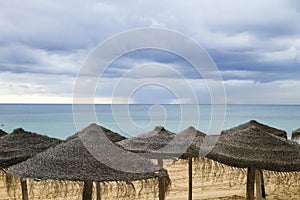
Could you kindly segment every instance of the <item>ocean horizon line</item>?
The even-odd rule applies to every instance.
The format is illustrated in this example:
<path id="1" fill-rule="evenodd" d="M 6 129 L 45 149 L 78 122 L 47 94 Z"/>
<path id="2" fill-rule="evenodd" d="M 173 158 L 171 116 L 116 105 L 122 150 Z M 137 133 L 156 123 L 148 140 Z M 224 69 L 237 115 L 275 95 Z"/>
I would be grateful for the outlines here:
<path id="1" fill-rule="evenodd" d="M 160 104 L 148 104 L 150 103 L 144 104 L 135 104 L 137 103 L 131 104 L 124 104 L 126 103 L 120 104 L 98 104 L 100 103 L 92 104 L 82 104 L 64 103 L 0 103 L 0 105 L 239 105 L 252 106 L 250 105 L 257 106 L 294 106 L 300 106 L 300 102 L 299 104 L 263 104 L 257 103 L 259 104 L 251 103 L 237 103 L 219 104 L 211 104 L 207 103 L 195 104 L 166 104 L 168 103 Z"/>

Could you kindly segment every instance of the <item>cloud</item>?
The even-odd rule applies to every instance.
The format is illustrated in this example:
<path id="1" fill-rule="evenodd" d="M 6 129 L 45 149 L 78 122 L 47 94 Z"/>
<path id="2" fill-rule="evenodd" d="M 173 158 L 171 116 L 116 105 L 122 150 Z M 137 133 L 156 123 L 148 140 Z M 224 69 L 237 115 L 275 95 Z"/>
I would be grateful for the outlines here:
<path id="1" fill-rule="evenodd" d="M 0 93 L 3 95 L 7 94 L 8 95 L 20 95 L 24 94 L 28 95 L 39 94 L 63 96 L 66 95 L 69 97 L 71 97 L 73 90 L 73 86 L 74 78 L 69 76 L 63 75 L 55 75 L 55 76 L 47 74 L 41 74 L 37 75 L 33 73 L 20 73 L 2 72 L 0 75 Z M 22 98 L 17 100 L 22 101 Z"/>
<path id="2" fill-rule="evenodd" d="M 22 43 L 32 47 L 50 50 L 69 50 L 86 48 L 90 45 L 93 45 L 101 41 L 101 38 L 106 34 L 102 31 L 110 26 L 117 18 L 110 18 L 115 13 L 117 13 L 116 8 L 105 3 L 94 1 L 84 3 L 81 1 L 67 1 L 61 2 L 45 1 L 41 2 L 37 1 L 30 1 L 25 3 L 21 3 L 17 1 L 13 1 L 9 2 L 1 2 L 2 23 L 4 27 L 3 28 L 0 35 L 1 40 L 0 43 L 6 44 L 13 40 L 17 43 Z M 99 18 L 102 22 L 99 24 Z"/>
<path id="3" fill-rule="evenodd" d="M 280 0 L 276 2 L 269 0 L 243 2 L 235 0 L 225 0 L 221 2 L 217 0 L 202 1 L 192 0 L 185 3 L 167 0 L 145 1 L 98 1 L 94 0 L 86 1 L 77 0 L 73 1 L 40 1 L 30 0 L 25 3 L 13 0 L 0 2 L 0 81 L 1 101 L 29 101 L 31 95 L 34 102 L 43 101 L 43 96 L 50 101 L 57 102 L 60 97 L 63 102 L 70 101 L 77 72 L 88 53 L 98 44 L 114 34 L 134 28 L 149 27 L 160 27 L 177 30 L 196 40 L 199 44 L 203 45 L 217 65 L 224 80 L 229 102 L 235 103 L 299 103 L 299 97 L 295 94 L 300 88 L 298 83 L 300 75 L 300 27 L 298 23 L 300 16 L 300 5 L 298 1 L 290 0 Z M 192 85 L 197 93 L 205 103 L 211 101 L 202 79 L 189 64 L 181 58 L 172 54 L 160 51 L 144 50 L 130 53 L 120 58 L 106 71 L 99 101 L 110 102 L 112 89 L 117 79 L 135 67 L 151 63 L 158 64 L 165 64 L 181 73 Z M 173 85 L 184 91 L 181 81 L 161 68 L 152 73 L 148 72 L 143 75 L 133 74 L 127 78 L 128 84 L 132 84 L 139 79 L 143 81 L 156 81 L 167 78 L 168 83 Z M 140 90 L 140 96 L 137 92 L 134 99 L 129 100 L 135 102 L 157 102 L 157 96 L 150 97 L 146 95 L 146 91 L 160 95 L 161 91 L 154 87 L 149 87 L 144 91 Z M 185 95 L 177 99 L 170 94 L 163 97 L 161 102 L 195 102 Z M 117 102 L 127 102 L 121 94 Z M 257 94 L 255 98 L 250 96 L 251 92 Z M 189 52 L 189 48 L 182 51 Z M 99 74 L 91 74 L 97 77 Z"/>
<path id="4" fill-rule="evenodd" d="M 198 103 L 207 103 L 211 102 L 210 90 L 207 87 L 204 80 L 190 79 L 164 79 L 163 84 L 160 79 L 146 78 L 138 81 L 132 78 L 125 79 L 122 85 L 118 85 L 120 92 L 115 93 L 114 88 L 118 83 L 118 79 L 104 78 L 96 92 L 93 102 L 98 103 L 149 103 L 153 104 L 170 103 L 185 103 L 189 104 Z M 72 103 L 74 78 L 62 75 L 56 76 L 46 75 L 36 78 L 34 74 L 24 74 L 0 73 L 0 95 L 0 103 Z M 223 82 L 226 92 L 227 103 L 265 104 L 299 104 L 300 95 L 298 91 L 300 87 L 300 81 L 291 80 L 276 81 L 265 83 L 256 82 L 252 80 L 236 80 L 233 79 L 224 81 Z M 140 82 L 150 83 L 147 85 L 142 85 L 136 90 L 129 90 L 129 85 L 139 85 Z M 214 80 L 210 80 L 213 86 L 218 84 Z M 186 85 L 187 81 L 191 85 L 189 89 Z M 190 90 L 196 94 L 196 100 L 195 97 Z M 223 98 L 221 95 L 217 98 Z"/>
<path id="5" fill-rule="evenodd" d="M 258 104 L 299 104 L 300 95 L 298 91 L 300 86 L 300 81 L 275 81 L 266 83 L 262 83 L 256 82 L 249 80 L 248 81 L 244 80 L 231 80 L 223 82 L 226 88 L 227 98 L 228 103 L 235 103 Z"/>
<path id="6" fill-rule="evenodd" d="M 31 47 L 19 44 L 12 44 L 8 46 L 0 47 L 0 71 L 5 72 L 22 73 L 26 73 L 57 74 L 64 74 L 75 75 L 80 67 L 80 63 L 86 55 L 87 51 L 79 51 L 70 53 L 66 52 L 52 52 L 46 51 L 42 49 L 35 49 Z"/>

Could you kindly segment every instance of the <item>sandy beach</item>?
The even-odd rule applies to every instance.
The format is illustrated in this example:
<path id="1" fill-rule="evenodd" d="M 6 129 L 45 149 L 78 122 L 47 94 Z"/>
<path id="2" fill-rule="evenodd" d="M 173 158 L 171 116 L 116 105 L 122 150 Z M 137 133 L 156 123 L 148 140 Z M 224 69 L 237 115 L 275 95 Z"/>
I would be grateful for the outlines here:
<path id="1" fill-rule="evenodd" d="M 245 199 L 246 177 L 246 170 L 237 169 L 218 164 L 210 161 L 210 164 L 203 165 L 198 161 L 194 162 L 193 177 L 193 199 L 210 200 L 216 199 L 229 200 L 240 200 Z M 265 171 L 265 184 L 267 199 L 298 200 L 300 196 L 300 173 L 289 173 L 283 174 Z M 45 187 L 43 181 L 39 182 L 30 180 L 28 185 L 29 191 L 29 199 L 81 199 L 81 187 L 79 183 L 67 182 L 62 186 L 58 184 L 53 184 L 50 186 Z M 187 162 L 182 160 L 176 161 L 165 161 L 164 164 L 169 173 L 172 183 L 170 190 L 166 198 L 168 200 L 176 200 L 187 199 L 188 182 L 187 169 Z M 0 181 L 0 200 L 21 199 L 20 186 L 17 184 L 13 184 L 11 188 L 12 192 L 9 195 L 3 180 Z M 139 196 L 136 195 L 135 199 L 157 199 L 157 188 L 144 188 L 141 191 Z M 116 188 L 116 184 L 111 184 L 107 187 L 111 189 L 102 192 L 102 199 L 117 199 L 116 195 L 118 192 Z M 137 181 L 134 184 L 136 192 L 140 191 L 140 185 Z M 133 197 L 123 197 L 123 199 L 133 199 Z M 95 200 L 95 192 L 93 192 Z"/>
<path id="2" fill-rule="evenodd" d="M 0 5 L 0 200 L 232 200 L 300 200 L 300 25 L 300 0 L 254 0 L 250 1 L 230 0 L 216 0 L 162 1 L 158 0 L 122 1 L 94 0 L 80 1 L 53 1 L 49 0 L 7 1 L 1 0 Z"/>

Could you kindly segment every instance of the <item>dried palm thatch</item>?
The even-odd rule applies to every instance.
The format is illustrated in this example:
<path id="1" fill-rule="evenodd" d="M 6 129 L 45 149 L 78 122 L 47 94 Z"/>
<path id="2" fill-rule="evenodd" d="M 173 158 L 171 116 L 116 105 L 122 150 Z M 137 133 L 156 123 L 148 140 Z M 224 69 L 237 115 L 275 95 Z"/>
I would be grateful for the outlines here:
<path id="1" fill-rule="evenodd" d="M 151 178 L 149 179 L 144 179 L 130 182 L 118 181 L 106 181 L 100 183 L 100 195 L 98 196 L 95 185 L 97 184 L 93 183 L 92 193 L 93 199 L 98 199 L 99 196 L 101 200 L 102 199 L 118 199 L 123 200 L 144 198 L 147 199 L 156 199 L 159 191 L 158 186 L 158 178 Z M 84 188 L 85 183 L 81 181 L 50 180 L 28 179 L 27 178 L 28 194 L 29 199 L 81 199 Z M 19 177 L 17 175 L 7 174 L 11 185 L 7 193 L 7 197 L 14 199 L 20 199 Z M 170 180 L 165 178 L 164 180 L 168 181 Z M 170 184 L 165 182 L 166 186 Z"/>
<path id="2" fill-rule="evenodd" d="M 189 160 L 188 164 L 189 168 L 189 199 L 192 199 L 192 157 L 199 157 L 199 144 L 202 143 L 206 134 L 203 133 L 197 130 L 193 127 L 190 127 L 184 130 L 177 134 L 175 134 L 167 130 L 163 127 L 158 126 L 153 130 L 135 137 L 118 142 L 122 147 L 129 151 L 141 153 L 147 153 L 149 157 L 157 159 L 162 167 L 162 160 L 160 159 L 167 158 L 165 159 L 172 158 L 170 159 L 177 158 L 185 159 Z"/>
<path id="3" fill-rule="evenodd" d="M 126 173 L 112 169 L 102 163 L 92 156 L 83 144 L 80 138 L 76 138 L 66 143 L 62 143 L 41 153 L 26 161 L 12 167 L 8 172 L 19 175 L 25 178 L 50 179 L 57 180 L 84 181 L 130 181 L 148 178 L 159 177 L 159 173 L 148 173 L 142 174 L 132 173 Z M 131 164 L 135 166 L 135 163 Z M 141 165 L 136 167 L 142 167 Z"/>
<path id="4" fill-rule="evenodd" d="M 292 132 L 292 138 L 290 139 L 295 140 L 296 140 L 300 139 L 300 128 L 297 129 L 293 131 Z"/>
<path id="5" fill-rule="evenodd" d="M 141 153 L 151 153 L 159 150 L 164 147 L 175 138 L 176 134 L 173 133 L 160 126 L 156 126 L 154 130 L 141 134 L 135 137 L 123 140 L 117 143 L 125 149 L 132 152 Z"/>
<path id="6" fill-rule="evenodd" d="M 112 131 L 102 126 L 100 126 L 94 123 L 91 124 L 83 130 L 74 134 L 73 135 L 68 137 L 65 141 L 67 142 L 71 140 L 82 136 L 85 133 L 81 133 L 88 130 L 92 130 L 98 133 L 103 134 L 102 136 L 103 136 L 109 140 L 109 142 L 114 142 L 112 143 L 118 142 L 122 140 L 127 139 L 123 136 L 119 135 L 119 134 Z M 100 182 L 97 182 L 96 184 L 96 188 L 97 198 L 100 198 L 101 195 L 99 194 L 100 192 Z M 96 139 L 98 138 L 93 138 Z M 105 144 L 105 141 L 104 142 Z M 97 144 L 96 145 L 97 147 Z"/>
<path id="7" fill-rule="evenodd" d="M 7 135 L 7 133 L 1 129 L 0 130 L 0 137 Z"/>
<path id="8" fill-rule="evenodd" d="M 121 136 L 121 135 L 110 130 L 102 126 L 100 126 L 94 123 L 90 124 L 87 128 L 90 128 L 95 130 L 102 131 L 108 139 L 112 142 L 118 142 L 123 140 L 127 138 L 123 136 Z M 75 138 L 79 137 L 79 133 L 78 132 L 74 134 L 65 139 L 65 141 L 69 141 Z"/>
<path id="9" fill-rule="evenodd" d="M 23 130 L 24 129 L 18 128 L 20 129 L 16 129 L 11 133 L 1 137 L 0 148 L 0 169 L 4 172 L 6 172 L 5 169 L 11 166 L 15 165 L 28 159 L 34 156 L 39 153 L 44 151 L 50 147 L 59 144 L 61 140 L 56 139 Z M 27 194 L 27 189 L 26 180 L 21 179 L 20 182 L 21 183 L 23 199 L 28 199 Z M 6 184 L 9 189 L 10 183 L 9 178 L 6 178 Z"/>
<path id="10" fill-rule="evenodd" d="M 20 128 L 15 130 L 11 133 L 1 137 L 0 148 L 0 169 L 4 169 L 21 162 L 26 160 L 34 156 L 39 153 L 44 151 L 50 147 L 61 143 L 61 140 L 49 137 L 35 133 L 29 132 Z"/>
<path id="11" fill-rule="evenodd" d="M 199 147 L 206 135 L 193 127 L 190 127 L 182 131 L 177 134 L 171 132 L 160 126 L 156 126 L 154 130 L 141 134 L 135 137 L 123 140 L 116 143 L 125 149 L 132 152 L 141 153 L 146 153 L 152 158 L 178 158 L 187 159 L 192 156 L 193 157 L 199 157 Z"/>
<path id="12" fill-rule="evenodd" d="M 82 192 L 84 182 L 65 181 L 43 180 L 43 181 L 36 179 L 27 179 L 26 182 L 28 199 L 64 199 L 71 196 L 74 197 L 79 197 Z M 21 199 L 23 195 L 20 186 L 20 176 L 4 173 L 3 172 L 1 181 L 5 181 L 6 191 L 6 195 L 0 196 L 0 200 L 6 197 L 5 199 Z M 3 190 L 0 193 L 5 194 Z"/>
<path id="13" fill-rule="evenodd" d="M 253 120 L 249 122 L 222 132 L 217 143 L 207 157 L 208 158 L 233 167 L 245 168 L 249 167 L 257 169 L 262 169 L 281 172 L 285 172 L 300 171 L 300 145 L 295 142 L 287 140 L 275 135 L 285 136 L 286 132 L 264 125 Z"/>
<path id="14" fill-rule="evenodd" d="M 199 156 L 200 146 L 204 140 L 206 136 L 206 134 L 198 130 L 191 126 L 184 130 L 178 133 L 173 139 L 173 140 L 168 143 L 168 145 L 160 149 L 155 151 L 156 150 L 151 151 L 157 154 L 162 154 L 166 156 L 171 158 L 172 157 L 184 159 L 190 159 L 191 157 L 198 158 Z"/>
<path id="15" fill-rule="evenodd" d="M 300 171 L 300 145 L 295 142 L 287 140 L 287 135 L 285 131 L 279 130 L 257 122 L 253 120 L 249 122 L 222 132 L 217 142 L 211 151 L 207 155 L 206 157 L 221 163 L 231 166 L 241 168 L 248 168 L 247 177 L 247 192 L 246 199 L 250 200 L 254 199 L 254 182 L 256 182 L 256 186 L 257 196 L 260 197 L 264 196 L 264 187 L 262 170 L 267 170 L 279 172 L 289 172 Z"/>
<path id="16" fill-rule="evenodd" d="M 24 178 L 29 178 L 45 180 L 47 179 L 58 180 L 81 181 L 86 183 L 101 182 L 118 181 L 127 183 L 131 181 L 144 179 L 157 178 L 162 178 L 164 180 L 169 180 L 166 170 L 162 170 L 158 171 L 158 166 L 156 172 L 140 173 L 128 173 L 116 170 L 109 167 L 99 161 L 93 156 L 90 153 L 85 147 L 81 139 L 80 138 L 76 138 L 65 143 L 62 143 L 26 161 L 12 167 L 9 171 L 9 173 L 17 175 Z M 167 189 L 170 182 L 166 181 L 166 187 Z M 135 166 L 138 167 L 144 167 L 142 166 Z M 150 163 L 144 163 L 148 165 Z M 135 165 L 135 163 L 131 164 Z"/>
<path id="17" fill-rule="evenodd" d="M 142 153 L 146 154 L 150 158 L 158 159 L 158 165 L 163 168 L 163 158 L 170 158 L 170 154 L 166 154 L 161 151 L 161 149 L 168 145 L 171 141 L 175 138 L 176 134 L 171 132 L 167 130 L 163 127 L 161 126 L 157 126 L 154 130 L 141 134 L 138 136 L 132 138 L 126 139 L 116 143 L 126 150 L 129 151 L 137 153 Z M 163 189 L 159 191 L 159 199 L 162 200 L 165 198 L 165 194 L 163 193 Z M 164 188 L 163 180 L 159 180 L 159 188 Z"/>
<path id="18" fill-rule="evenodd" d="M 204 139 L 206 136 L 206 134 L 198 130 L 193 127 L 190 127 L 180 132 L 176 135 L 175 144 L 171 145 L 172 146 L 178 147 L 179 151 L 184 152 L 181 150 L 186 149 L 184 153 L 181 157 L 182 158 L 188 159 L 188 172 L 189 178 L 188 185 L 189 183 L 188 194 L 188 200 L 192 200 L 192 176 L 193 162 L 192 158 L 198 158 L 199 156 L 200 147 L 199 145 L 203 143 Z M 197 159 L 196 159 L 196 160 L 200 161 Z"/>

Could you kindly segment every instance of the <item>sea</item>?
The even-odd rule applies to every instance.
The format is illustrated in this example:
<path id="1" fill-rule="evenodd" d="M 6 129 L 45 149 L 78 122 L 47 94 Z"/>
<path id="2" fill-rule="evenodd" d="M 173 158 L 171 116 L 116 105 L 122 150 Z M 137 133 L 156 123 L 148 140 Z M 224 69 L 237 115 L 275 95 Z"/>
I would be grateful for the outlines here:
<path id="1" fill-rule="evenodd" d="M 208 134 L 219 134 L 221 130 L 225 130 L 251 120 L 255 120 L 273 127 L 285 130 L 290 138 L 292 131 L 300 127 L 300 105 L 209 105 L 178 105 L 174 104 L 170 105 L 139 105 L 135 104 L 125 105 L 106 104 L 88 105 L 84 105 L 60 104 L 0 104 L 0 129 L 9 133 L 18 128 L 22 128 L 29 131 L 57 138 L 64 139 L 80 130 L 91 123 L 96 123 L 127 137 L 131 137 L 151 130 L 156 126 L 163 126 L 167 129 L 176 133 L 190 126 L 192 126 Z"/>

